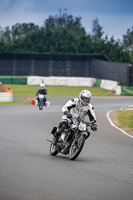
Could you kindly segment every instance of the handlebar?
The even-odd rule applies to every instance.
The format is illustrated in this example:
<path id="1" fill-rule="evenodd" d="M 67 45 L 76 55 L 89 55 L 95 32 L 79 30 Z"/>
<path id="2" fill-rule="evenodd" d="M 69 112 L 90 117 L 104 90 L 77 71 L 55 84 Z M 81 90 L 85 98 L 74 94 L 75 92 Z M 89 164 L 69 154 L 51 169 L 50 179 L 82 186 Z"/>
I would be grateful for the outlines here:
<path id="1" fill-rule="evenodd" d="M 77 118 L 73 117 L 72 116 L 71 121 L 72 119 L 76 119 L 78 122 L 82 121 L 88 126 L 92 127 L 92 124 L 96 122 L 96 120 L 94 120 L 90 122 L 86 122 L 83 118 L 83 117 L 79 115 Z"/>

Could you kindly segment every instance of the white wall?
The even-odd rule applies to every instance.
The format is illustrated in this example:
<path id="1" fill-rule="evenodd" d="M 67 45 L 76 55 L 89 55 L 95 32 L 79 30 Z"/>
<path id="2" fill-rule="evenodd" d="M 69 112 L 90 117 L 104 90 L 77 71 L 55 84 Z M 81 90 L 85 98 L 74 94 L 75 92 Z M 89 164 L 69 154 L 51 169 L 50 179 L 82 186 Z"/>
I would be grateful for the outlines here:
<path id="1" fill-rule="evenodd" d="M 0 92 L 0 102 L 12 102 L 13 100 L 13 93 Z"/>
<path id="2" fill-rule="evenodd" d="M 84 86 L 93 87 L 93 86 L 96 81 L 96 79 L 95 78 L 91 78 L 75 77 L 60 77 L 52 76 L 48 77 L 34 76 L 31 76 L 27 77 L 27 85 L 40 85 L 42 82 L 46 85 L 57 85 L 74 86 Z"/>
<path id="3" fill-rule="evenodd" d="M 107 89 L 107 90 L 111 90 L 115 91 L 116 96 L 117 95 L 120 95 L 121 93 L 121 86 L 119 86 L 117 81 L 106 80 L 104 79 L 102 80 L 101 81 L 100 88 Z"/>

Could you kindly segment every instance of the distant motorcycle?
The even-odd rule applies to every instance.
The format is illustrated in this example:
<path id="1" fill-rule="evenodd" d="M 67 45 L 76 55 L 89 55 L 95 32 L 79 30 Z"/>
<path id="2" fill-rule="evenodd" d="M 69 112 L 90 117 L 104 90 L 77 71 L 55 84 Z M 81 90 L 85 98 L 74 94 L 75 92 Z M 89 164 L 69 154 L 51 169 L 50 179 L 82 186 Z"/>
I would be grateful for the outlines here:
<path id="1" fill-rule="evenodd" d="M 39 94 L 38 97 L 38 102 L 39 110 L 42 110 L 44 105 L 45 97 L 45 95 L 41 94 Z"/>
<path id="2" fill-rule="evenodd" d="M 81 116 L 76 117 L 78 118 L 71 118 L 71 122 L 68 126 L 63 132 L 60 137 L 56 145 L 52 143 L 52 141 L 51 140 L 47 140 L 51 142 L 50 148 L 50 153 L 52 156 L 56 156 L 59 153 L 66 155 L 68 155 L 69 159 L 72 160 L 76 159 L 78 157 L 82 150 L 84 146 L 86 138 L 87 138 L 88 134 L 87 132 L 88 132 L 87 128 L 88 126 L 92 127 L 91 123 L 85 122 L 84 118 Z M 54 134 L 56 131 L 57 127 L 54 127 L 51 133 Z"/>

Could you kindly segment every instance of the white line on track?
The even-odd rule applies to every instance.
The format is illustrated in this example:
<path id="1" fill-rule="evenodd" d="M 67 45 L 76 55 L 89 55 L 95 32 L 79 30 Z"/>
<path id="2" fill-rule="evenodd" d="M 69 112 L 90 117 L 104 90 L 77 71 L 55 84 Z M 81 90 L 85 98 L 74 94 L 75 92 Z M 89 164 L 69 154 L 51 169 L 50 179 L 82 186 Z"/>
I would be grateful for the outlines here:
<path id="1" fill-rule="evenodd" d="M 125 131 L 116 126 L 112 121 L 110 117 L 110 113 L 113 111 L 108 111 L 106 115 L 107 118 L 110 124 L 117 129 L 127 136 L 131 138 L 133 138 L 133 136 L 132 136 Z"/>

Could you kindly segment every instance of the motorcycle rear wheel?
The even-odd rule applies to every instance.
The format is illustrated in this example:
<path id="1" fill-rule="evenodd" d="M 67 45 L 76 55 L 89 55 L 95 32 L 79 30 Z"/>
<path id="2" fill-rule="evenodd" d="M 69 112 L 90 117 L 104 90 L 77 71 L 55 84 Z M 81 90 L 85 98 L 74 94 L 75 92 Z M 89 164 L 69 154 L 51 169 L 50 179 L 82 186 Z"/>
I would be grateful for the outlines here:
<path id="1" fill-rule="evenodd" d="M 56 156 L 58 153 L 58 152 L 55 145 L 51 143 L 50 148 L 50 153 L 52 156 Z"/>
<path id="2" fill-rule="evenodd" d="M 85 138 L 84 135 L 81 134 L 77 139 L 75 142 L 76 143 L 72 143 L 71 148 L 70 148 L 68 156 L 70 160 L 75 160 L 79 155 L 83 148 L 85 142 Z"/>
<path id="3" fill-rule="evenodd" d="M 43 108 L 43 106 L 40 102 L 39 104 L 39 110 L 42 110 Z"/>

